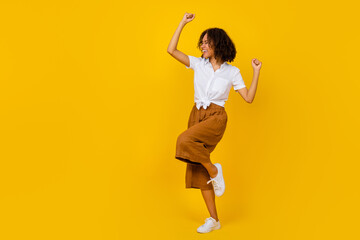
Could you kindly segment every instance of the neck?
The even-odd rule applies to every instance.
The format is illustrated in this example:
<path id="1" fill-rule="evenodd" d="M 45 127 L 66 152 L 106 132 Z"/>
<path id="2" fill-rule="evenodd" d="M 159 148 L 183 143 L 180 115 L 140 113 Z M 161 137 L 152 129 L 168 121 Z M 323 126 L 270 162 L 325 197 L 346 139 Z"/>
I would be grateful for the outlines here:
<path id="1" fill-rule="evenodd" d="M 220 60 L 218 61 L 214 58 L 216 57 L 210 57 L 210 59 L 209 60 L 212 65 L 219 65 L 219 66 L 223 64 L 224 62 Z"/>

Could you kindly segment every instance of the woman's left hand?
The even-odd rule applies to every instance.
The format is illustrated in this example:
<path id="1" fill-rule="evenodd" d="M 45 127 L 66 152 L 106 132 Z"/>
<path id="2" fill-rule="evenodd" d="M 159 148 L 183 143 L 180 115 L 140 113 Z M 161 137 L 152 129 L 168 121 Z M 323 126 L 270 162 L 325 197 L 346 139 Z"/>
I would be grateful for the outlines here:
<path id="1" fill-rule="evenodd" d="M 260 71 L 261 65 L 262 67 L 262 61 L 261 63 L 258 59 L 254 58 L 253 60 L 252 58 L 252 66 L 254 70 Z"/>

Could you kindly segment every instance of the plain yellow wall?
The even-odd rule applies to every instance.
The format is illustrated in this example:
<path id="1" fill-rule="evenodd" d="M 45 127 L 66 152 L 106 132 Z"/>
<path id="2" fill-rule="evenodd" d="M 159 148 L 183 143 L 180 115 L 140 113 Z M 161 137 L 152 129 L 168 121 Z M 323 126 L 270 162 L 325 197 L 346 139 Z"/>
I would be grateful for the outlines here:
<path id="1" fill-rule="evenodd" d="M 0 239 L 20 239 L 248 239 L 284 240 L 323 239 L 358 239 L 359 211 L 359 72 L 359 22 L 357 1 L 264 1 L 124 1 L 1 1 L 0 6 L 0 195 Z M 226 105 L 229 120 L 224 137 L 212 155 L 213 162 L 222 162 L 227 189 L 225 195 L 217 200 L 218 212 L 223 225 L 222 230 L 205 235 L 196 234 L 196 229 L 208 215 L 199 190 L 185 189 L 185 164 L 174 159 L 176 138 L 186 127 L 193 100 L 193 71 L 186 68 L 166 52 L 169 41 L 185 12 L 196 13 L 196 18 L 184 28 L 177 48 L 190 55 L 201 56 L 196 46 L 199 35 L 205 28 L 218 27 L 225 29 L 235 43 L 238 53 L 234 65 L 239 68 L 249 89 L 252 78 L 251 58 L 258 58 L 263 62 L 256 96 L 253 104 L 248 104 L 232 90 Z"/>

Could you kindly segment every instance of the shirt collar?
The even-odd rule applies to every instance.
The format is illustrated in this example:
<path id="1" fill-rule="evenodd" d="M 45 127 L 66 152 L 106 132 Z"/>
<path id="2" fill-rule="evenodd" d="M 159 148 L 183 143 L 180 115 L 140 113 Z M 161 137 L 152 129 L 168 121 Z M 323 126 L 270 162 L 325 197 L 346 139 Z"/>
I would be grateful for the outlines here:
<path id="1" fill-rule="evenodd" d="M 206 58 L 205 61 L 206 66 L 208 64 L 210 64 L 211 69 L 212 67 L 212 66 L 209 60 L 209 58 Z M 226 64 L 227 66 L 227 64 L 226 60 L 220 67 L 219 69 L 222 69 Z"/>

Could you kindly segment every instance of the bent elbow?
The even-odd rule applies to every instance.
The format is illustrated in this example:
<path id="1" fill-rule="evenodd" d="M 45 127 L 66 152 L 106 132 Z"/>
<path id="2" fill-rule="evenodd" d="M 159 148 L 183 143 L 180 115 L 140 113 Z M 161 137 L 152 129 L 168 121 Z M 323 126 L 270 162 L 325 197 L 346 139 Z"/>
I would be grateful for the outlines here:
<path id="1" fill-rule="evenodd" d="M 167 52 L 171 55 L 173 55 L 174 50 L 168 49 L 167 48 Z"/>
<path id="2" fill-rule="evenodd" d="M 253 99 L 247 99 L 247 101 L 246 102 L 250 104 L 253 102 Z"/>

